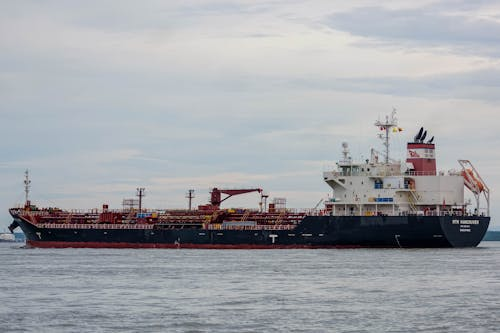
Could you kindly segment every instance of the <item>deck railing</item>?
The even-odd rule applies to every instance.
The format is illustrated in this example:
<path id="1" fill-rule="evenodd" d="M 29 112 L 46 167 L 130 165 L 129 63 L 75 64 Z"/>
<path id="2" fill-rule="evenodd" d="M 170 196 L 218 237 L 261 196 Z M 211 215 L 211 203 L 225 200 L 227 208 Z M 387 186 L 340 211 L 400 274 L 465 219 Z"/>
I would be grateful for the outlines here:
<path id="1" fill-rule="evenodd" d="M 395 171 L 391 172 L 387 171 L 388 172 L 382 171 L 377 172 L 359 171 L 352 171 L 354 172 L 349 171 L 345 172 L 337 171 L 330 171 L 326 172 L 336 177 L 362 176 L 371 177 L 375 177 L 398 176 L 436 176 L 438 172 L 434 171 L 409 171 L 403 172 Z M 444 175 L 444 172 L 439 173 Z"/>

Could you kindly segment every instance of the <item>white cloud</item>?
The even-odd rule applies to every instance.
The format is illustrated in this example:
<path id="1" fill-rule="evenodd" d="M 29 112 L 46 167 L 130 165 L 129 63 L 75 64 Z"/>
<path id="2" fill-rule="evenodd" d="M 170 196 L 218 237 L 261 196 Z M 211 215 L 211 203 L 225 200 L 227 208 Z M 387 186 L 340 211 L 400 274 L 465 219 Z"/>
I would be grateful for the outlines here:
<path id="1" fill-rule="evenodd" d="M 444 3 L 431 4 L 417 8 L 393 9 L 378 7 L 365 7 L 342 13 L 336 13 L 329 17 L 327 22 L 332 28 L 350 32 L 355 35 L 390 41 L 394 44 L 403 43 L 414 43 L 415 45 L 440 46 L 450 47 L 465 53 L 474 54 L 498 55 L 498 43 L 500 39 L 500 22 L 494 19 L 500 12 L 498 8 L 492 7 L 482 8 L 481 4 L 472 4 L 463 1 L 463 6 L 458 2 L 448 4 Z"/>
<path id="2" fill-rule="evenodd" d="M 0 4 L 0 161 L 1 201 L 8 204 L 22 199 L 22 175 L 27 167 L 33 172 L 33 198 L 58 206 L 92 208 L 104 201 L 119 206 L 123 197 L 133 196 L 136 186 L 146 186 L 150 205 L 176 207 L 185 205 L 184 192 L 191 186 L 197 186 L 199 204 L 206 202 L 206 191 L 213 186 L 259 186 L 278 196 L 289 197 L 289 204 L 301 208 L 313 205 L 329 189 L 322 181 L 323 164 L 332 164 L 340 155 L 340 142 L 348 140 L 354 157 L 368 156 L 370 146 L 378 145 L 373 122 L 396 107 L 404 132 L 394 143 L 394 148 L 404 151 L 405 140 L 423 125 L 434 134 L 439 145 L 440 166 L 454 166 L 456 158 L 469 157 L 479 166 L 493 189 L 500 181 L 493 168 L 500 162 L 500 156 L 490 147 L 498 143 L 499 116 L 497 110 L 500 65 L 496 30 L 499 20 L 499 7 L 489 3 L 478 5 L 457 1 L 397 1 L 374 8 L 372 1 L 315 1 L 307 4 L 301 1 L 175 2 L 151 1 L 138 7 L 134 1 L 109 2 L 105 9 L 97 0 L 79 4 L 54 1 L 41 5 L 31 1 Z M 254 200 L 252 196 L 234 199 L 235 205 Z M 446 26 L 449 22 L 458 27 L 453 32 Z M 1 207 L 7 222 L 6 207 Z"/>

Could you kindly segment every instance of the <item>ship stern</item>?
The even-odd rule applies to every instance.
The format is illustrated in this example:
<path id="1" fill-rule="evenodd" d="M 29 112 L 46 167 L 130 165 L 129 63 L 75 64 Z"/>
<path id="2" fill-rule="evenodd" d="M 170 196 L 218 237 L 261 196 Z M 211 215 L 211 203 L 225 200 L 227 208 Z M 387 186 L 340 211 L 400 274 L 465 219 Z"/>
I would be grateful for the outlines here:
<path id="1" fill-rule="evenodd" d="M 482 240 L 485 235 L 489 225 L 490 217 L 482 216 L 442 216 L 440 219 L 441 228 L 446 238 L 452 247 L 476 247 Z"/>

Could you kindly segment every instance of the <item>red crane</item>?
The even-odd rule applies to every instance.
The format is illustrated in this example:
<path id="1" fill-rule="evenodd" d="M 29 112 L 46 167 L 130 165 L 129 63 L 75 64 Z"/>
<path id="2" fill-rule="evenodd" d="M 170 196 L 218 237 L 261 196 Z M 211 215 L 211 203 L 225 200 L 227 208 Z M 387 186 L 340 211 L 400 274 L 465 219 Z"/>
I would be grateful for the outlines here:
<path id="1" fill-rule="evenodd" d="M 259 188 L 251 189 L 223 189 L 213 188 L 211 192 L 211 199 L 210 201 L 211 205 L 217 209 L 219 208 L 221 203 L 232 196 L 237 195 L 253 192 L 257 192 L 262 193 L 263 190 Z M 222 199 L 221 199 L 221 194 L 225 194 L 228 196 Z"/>

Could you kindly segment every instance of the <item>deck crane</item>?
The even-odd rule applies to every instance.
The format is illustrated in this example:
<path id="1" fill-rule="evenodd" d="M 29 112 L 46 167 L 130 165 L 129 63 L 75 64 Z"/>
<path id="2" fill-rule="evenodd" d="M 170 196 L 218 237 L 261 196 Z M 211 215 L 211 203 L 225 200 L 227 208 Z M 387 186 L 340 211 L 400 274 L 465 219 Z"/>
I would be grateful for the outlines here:
<path id="1" fill-rule="evenodd" d="M 211 197 L 210 202 L 211 204 L 214 208 L 219 209 L 221 203 L 231 197 L 235 195 L 238 195 L 253 192 L 257 192 L 262 193 L 263 190 L 259 188 L 247 189 L 223 189 L 213 188 L 211 192 Z M 222 199 L 220 195 L 225 194 L 228 196 Z"/>

